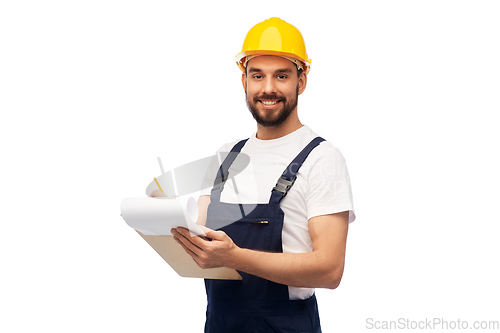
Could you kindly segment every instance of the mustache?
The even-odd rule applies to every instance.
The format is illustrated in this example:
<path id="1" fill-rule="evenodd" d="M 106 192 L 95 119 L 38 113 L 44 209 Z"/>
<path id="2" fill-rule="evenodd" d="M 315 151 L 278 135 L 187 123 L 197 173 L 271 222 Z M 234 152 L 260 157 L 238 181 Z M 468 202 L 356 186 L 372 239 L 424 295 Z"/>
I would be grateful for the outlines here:
<path id="1" fill-rule="evenodd" d="M 253 100 L 256 104 L 259 100 L 281 100 L 286 102 L 286 97 L 285 97 L 282 95 L 272 94 L 268 94 L 264 93 L 258 96 L 254 96 Z"/>

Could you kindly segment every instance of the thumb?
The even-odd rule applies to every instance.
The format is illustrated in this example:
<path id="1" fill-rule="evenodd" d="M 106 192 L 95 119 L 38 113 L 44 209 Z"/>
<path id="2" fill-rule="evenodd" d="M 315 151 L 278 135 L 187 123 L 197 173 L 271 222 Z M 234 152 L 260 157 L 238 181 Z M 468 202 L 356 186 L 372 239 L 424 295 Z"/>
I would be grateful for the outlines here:
<path id="1" fill-rule="evenodd" d="M 217 240 L 222 240 L 226 236 L 225 232 L 221 231 L 216 231 L 201 225 L 199 225 L 200 229 L 204 232 L 207 237 Z"/>

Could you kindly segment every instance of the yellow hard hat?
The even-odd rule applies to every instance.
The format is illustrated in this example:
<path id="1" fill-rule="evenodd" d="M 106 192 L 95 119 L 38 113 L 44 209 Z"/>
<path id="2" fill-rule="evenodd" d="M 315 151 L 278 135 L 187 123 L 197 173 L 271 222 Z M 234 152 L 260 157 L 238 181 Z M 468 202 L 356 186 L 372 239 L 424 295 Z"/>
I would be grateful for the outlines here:
<path id="1" fill-rule="evenodd" d="M 307 56 L 304 40 L 299 30 L 292 25 L 276 17 L 273 17 L 255 25 L 247 34 L 243 44 L 242 50 L 236 57 L 236 62 L 239 68 L 244 72 L 246 63 L 252 56 L 263 55 L 274 55 L 284 57 L 295 63 L 304 70 L 306 74 L 310 71 L 311 60 Z"/>

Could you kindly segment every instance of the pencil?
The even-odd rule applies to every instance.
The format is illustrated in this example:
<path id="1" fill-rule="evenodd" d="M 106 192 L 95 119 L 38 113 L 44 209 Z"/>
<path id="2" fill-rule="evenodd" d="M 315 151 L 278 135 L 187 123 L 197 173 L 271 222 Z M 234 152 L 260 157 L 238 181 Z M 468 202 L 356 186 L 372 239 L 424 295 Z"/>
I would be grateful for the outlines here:
<path id="1" fill-rule="evenodd" d="M 156 178 L 154 176 L 154 179 L 159 189 L 165 194 L 160 185 Z"/>

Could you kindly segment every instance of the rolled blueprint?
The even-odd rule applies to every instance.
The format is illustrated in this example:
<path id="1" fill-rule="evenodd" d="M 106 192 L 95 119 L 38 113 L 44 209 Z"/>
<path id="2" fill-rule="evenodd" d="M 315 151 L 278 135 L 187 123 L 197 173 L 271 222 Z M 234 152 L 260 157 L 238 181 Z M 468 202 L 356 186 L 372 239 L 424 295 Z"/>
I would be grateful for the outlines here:
<path id="1" fill-rule="evenodd" d="M 194 198 L 172 197 L 146 197 L 144 198 L 127 198 L 122 200 L 121 207 L 121 213 L 123 218 L 129 226 L 145 235 L 172 235 L 170 231 L 172 228 L 181 227 L 187 228 L 195 235 L 204 235 L 203 231 L 196 224 L 198 213 L 197 203 Z"/>

